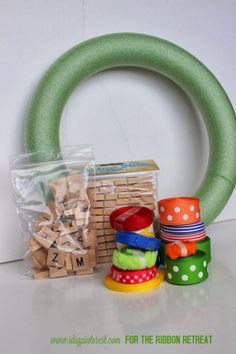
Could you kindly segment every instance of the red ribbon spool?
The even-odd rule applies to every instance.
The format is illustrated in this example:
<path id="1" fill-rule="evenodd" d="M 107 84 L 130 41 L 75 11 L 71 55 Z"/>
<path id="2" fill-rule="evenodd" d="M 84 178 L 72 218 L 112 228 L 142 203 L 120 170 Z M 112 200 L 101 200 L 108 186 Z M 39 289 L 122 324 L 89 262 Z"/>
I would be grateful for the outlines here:
<path id="1" fill-rule="evenodd" d="M 110 215 L 110 221 L 112 228 L 116 230 L 129 231 L 137 231 L 145 228 L 153 223 L 153 212 L 149 209 L 145 207 L 139 206 L 127 206 L 116 209 Z"/>

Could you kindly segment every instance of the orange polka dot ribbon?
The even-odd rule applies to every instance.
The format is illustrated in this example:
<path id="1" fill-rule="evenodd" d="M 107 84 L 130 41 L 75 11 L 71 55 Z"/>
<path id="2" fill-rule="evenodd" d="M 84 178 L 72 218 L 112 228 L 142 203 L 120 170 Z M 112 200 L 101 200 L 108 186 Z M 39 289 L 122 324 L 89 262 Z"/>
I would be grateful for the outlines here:
<path id="1" fill-rule="evenodd" d="M 159 210 L 160 223 L 164 225 L 185 225 L 195 223 L 200 220 L 200 214 L 199 199 L 194 197 L 178 197 L 174 198 L 161 199 L 158 203 L 158 212 Z"/>

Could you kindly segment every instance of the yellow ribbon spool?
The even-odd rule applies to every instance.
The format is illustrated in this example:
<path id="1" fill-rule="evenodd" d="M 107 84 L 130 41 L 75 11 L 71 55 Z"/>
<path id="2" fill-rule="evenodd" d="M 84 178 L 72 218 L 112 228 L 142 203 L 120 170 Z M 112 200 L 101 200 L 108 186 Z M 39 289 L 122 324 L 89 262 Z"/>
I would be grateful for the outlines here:
<path id="1" fill-rule="evenodd" d="M 111 277 L 111 273 L 107 274 L 105 278 L 104 279 L 104 283 L 107 288 L 113 291 L 120 292 L 141 292 L 153 290 L 157 288 L 164 281 L 165 275 L 165 271 L 157 268 L 157 272 L 156 277 L 146 282 L 139 284 L 124 284 L 114 281 Z"/>

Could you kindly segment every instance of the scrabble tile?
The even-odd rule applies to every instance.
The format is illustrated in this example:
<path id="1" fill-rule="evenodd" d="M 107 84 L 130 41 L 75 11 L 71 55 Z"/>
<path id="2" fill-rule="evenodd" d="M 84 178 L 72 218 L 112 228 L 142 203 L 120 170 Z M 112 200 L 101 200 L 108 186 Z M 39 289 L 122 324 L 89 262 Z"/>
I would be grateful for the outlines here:
<path id="1" fill-rule="evenodd" d="M 44 226 L 36 235 L 35 237 L 34 237 L 36 241 L 42 245 L 43 247 L 48 248 L 51 246 L 58 236 L 58 234 L 48 227 L 46 226 Z"/>
<path id="2" fill-rule="evenodd" d="M 107 222 L 109 221 L 110 223 L 110 219 L 109 215 L 104 215 L 104 221 Z"/>
<path id="3" fill-rule="evenodd" d="M 88 257 L 89 267 L 95 267 L 96 265 L 96 254 L 95 249 L 89 249 L 87 253 L 88 253 Z"/>
<path id="4" fill-rule="evenodd" d="M 71 253 L 66 253 L 65 258 L 65 267 L 67 271 L 69 274 L 72 273 L 73 273 L 72 258 Z"/>
<path id="5" fill-rule="evenodd" d="M 67 235 L 58 237 L 56 240 L 56 244 L 57 244 L 59 250 L 62 250 L 68 252 L 73 252 L 71 251 L 76 250 L 78 245 L 77 244 L 73 237 L 69 234 Z"/>
<path id="6" fill-rule="evenodd" d="M 80 270 L 76 272 L 76 275 L 88 275 L 94 273 L 93 268 L 90 268 L 86 269 Z"/>
<path id="7" fill-rule="evenodd" d="M 72 252 L 72 260 L 73 270 L 77 272 L 78 271 L 81 269 L 84 269 L 89 268 L 89 262 L 88 253 L 83 251 L 76 251 Z"/>
<path id="8" fill-rule="evenodd" d="M 127 193 L 126 192 L 122 193 L 119 193 L 118 195 L 118 199 L 129 198 L 131 197 L 131 193 Z"/>
<path id="9" fill-rule="evenodd" d="M 95 248 L 96 242 L 96 231 L 94 230 L 90 230 L 86 233 L 85 231 L 83 234 L 83 243 L 84 247 L 89 248 L 87 247 L 91 247 Z"/>
<path id="10" fill-rule="evenodd" d="M 54 267 L 50 267 L 49 270 L 49 272 L 50 278 L 54 278 L 63 277 L 68 275 L 68 273 L 65 267 L 59 268 Z"/>
<path id="11" fill-rule="evenodd" d="M 116 204 L 111 210 L 107 209 L 104 209 L 103 212 L 104 215 L 110 215 L 113 210 L 116 206 Z"/>
<path id="12" fill-rule="evenodd" d="M 54 267 L 61 268 L 64 266 L 65 260 L 65 252 L 61 250 L 54 248 L 50 248 L 48 251 L 47 264 L 49 268 Z"/>
<path id="13" fill-rule="evenodd" d="M 84 175 L 70 175 L 66 177 L 67 181 L 67 182 L 69 193 L 73 193 L 72 194 L 80 192 L 84 187 L 86 182 L 83 176 Z"/>
<path id="14" fill-rule="evenodd" d="M 33 275 L 33 278 L 39 280 L 37 279 L 42 279 L 49 278 L 49 271 L 47 270 L 35 270 L 32 275 Z"/>
<path id="15" fill-rule="evenodd" d="M 97 237 L 98 236 L 100 236 L 105 234 L 105 233 L 104 229 L 99 229 L 101 230 L 96 230 Z"/>
<path id="16" fill-rule="evenodd" d="M 36 241 L 34 237 L 27 242 L 28 246 L 32 252 L 33 252 L 43 247 L 42 246 L 42 245 Z"/>
<path id="17" fill-rule="evenodd" d="M 104 218 L 103 215 L 98 215 L 96 216 L 95 217 L 95 221 L 98 222 L 103 222 Z"/>
<path id="18" fill-rule="evenodd" d="M 93 211 L 95 215 L 103 215 L 103 209 L 94 209 Z"/>
<path id="19" fill-rule="evenodd" d="M 65 177 L 61 177 L 63 178 L 52 180 L 50 183 L 52 193 L 54 198 L 55 198 L 56 202 L 62 202 L 66 199 L 65 198 L 67 191 L 67 178 Z"/>

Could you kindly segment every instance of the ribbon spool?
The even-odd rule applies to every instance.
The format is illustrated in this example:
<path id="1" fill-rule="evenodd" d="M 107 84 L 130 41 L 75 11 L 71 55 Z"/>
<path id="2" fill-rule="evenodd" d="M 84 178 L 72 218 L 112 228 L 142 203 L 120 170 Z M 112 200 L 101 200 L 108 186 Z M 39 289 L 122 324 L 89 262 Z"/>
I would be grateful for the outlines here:
<path id="1" fill-rule="evenodd" d="M 209 237 L 207 236 L 204 240 L 197 242 L 196 243 L 196 247 L 197 251 L 203 251 L 205 254 L 206 252 L 206 259 L 209 264 L 211 260 L 211 241 Z M 165 265 L 165 256 L 164 252 L 165 246 L 170 242 L 167 242 L 163 240 L 161 240 L 160 253 L 160 260 L 161 264 Z"/>
<path id="2" fill-rule="evenodd" d="M 160 247 L 160 240 L 156 238 L 152 237 L 143 236 L 133 232 L 117 231 L 116 233 L 115 242 L 121 243 L 128 246 L 147 250 L 158 250 Z"/>
<path id="3" fill-rule="evenodd" d="M 143 283 L 150 280 L 156 276 L 156 268 L 154 265 L 153 267 L 135 271 L 124 271 L 120 269 L 113 265 L 111 268 L 111 275 L 112 279 L 120 283 L 131 284 L 138 284 Z"/>
<path id="4" fill-rule="evenodd" d="M 165 248 L 165 255 L 172 259 L 173 260 L 182 257 L 187 257 L 195 254 L 196 252 L 196 244 L 193 242 L 182 242 L 178 240 L 172 243 L 167 244 Z"/>
<path id="5" fill-rule="evenodd" d="M 127 231 L 136 232 L 144 236 L 154 236 L 153 225 L 153 212 L 149 209 L 145 207 L 137 206 L 127 206 L 116 209 L 110 215 L 110 219 L 111 227 L 116 230 L 121 231 Z"/>
<path id="6" fill-rule="evenodd" d="M 151 251 L 137 250 L 130 248 L 122 248 L 121 250 L 117 250 L 117 248 L 113 253 L 113 264 L 117 267 L 123 270 L 138 270 L 152 267 L 156 264 L 157 258 L 157 252 L 155 251 Z"/>
<path id="7" fill-rule="evenodd" d="M 201 282 L 207 279 L 208 275 L 207 264 L 208 266 L 206 253 L 201 251 L 197 251 L 194 255 L 189 257 L 183 258 L 179 258 L 175 260 L 171 260 L 168 256 L 165 257 L 166 269 L 166 281 L 172 284 L 179 285 L 187 285 L 196 284 Z"/>
<path id="8" fill-rule="evenodd" d="M 152 279 L 143 283 L 139 284 L 125 284 L 117 282 L 112 279 L 111 274 L 107 274 L 104 280 L 104 283 L 107 288 L 114 291 L 121 292 L 142 292 L 156 289 L 160 284 L 164 281 L 165 273 L 163 270 L 157 269 L 156 276 Z"/>
<path id="9" fill-rule="evenodd" d="M 160 223 L 164 225 L 181 225 L 197 223 L 200 219 L 200 214 L 199 199 L 192 197 L 179 197 L 175 198 L 169 198 L 158 201 L 158 208 L 160 220 Z"/>
<path id="10" fill-rule="evenodd" d="M 174 242 L 177 240 L 183 241 L 196 242 L 204 240 L 206 237 L 206 232 L 204 231 L 200 233 L 196 234 L 183 235 L 179 235 L 175 236 L 161 231 L 160 234 L 161 239 L 167 242 Z"/>
<path id="11" fill-rule="evenodd" d="M 191 234 L 203 232 L 205 230 L 205 226 L 204 222 L 200 221 L 200 222 L 188 225 L 169 226 L 163 225 L 162 223 L 161 227 L 161 231 L 165 232 L 166 233 L 174 235 L 178 235 Z"/>

